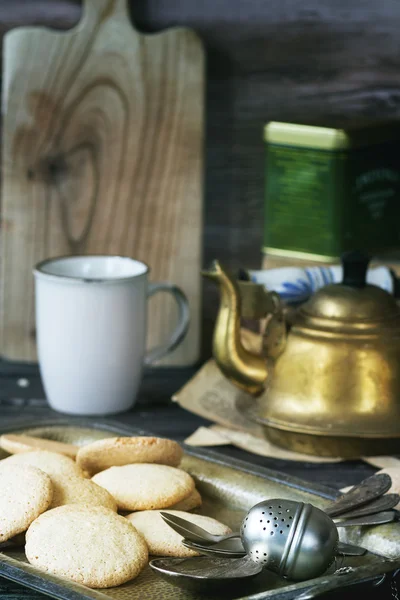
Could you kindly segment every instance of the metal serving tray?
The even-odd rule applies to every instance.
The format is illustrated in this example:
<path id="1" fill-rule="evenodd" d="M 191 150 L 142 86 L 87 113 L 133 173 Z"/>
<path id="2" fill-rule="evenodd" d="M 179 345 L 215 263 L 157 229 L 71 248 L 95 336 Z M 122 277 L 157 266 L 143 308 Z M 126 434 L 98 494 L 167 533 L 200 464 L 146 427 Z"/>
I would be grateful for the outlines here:
<path id="1" fill-rule="evenodd" d="M 310 502 L 323 509 L 338 493 L 323 486 L 315 485 L 281 473 L 240 461 L 222 457 L 213 451 L 193 448 L 182 443 L 185 451 L 182 467 L 192 475 L 203 498 L 203 505 L 199 512 L 215 517 L 237 530 L 246 511 L 256 503 L 268 497 L 279 497 Z M 324 576 L 306 582 L 294 583 L 267 572 L 254 579 L 250 587 L 227 594 L 224 598 L 248 600 L 289 600 L 293 598 L 312 598 L 324 592 L 355 585 L 366 587 L 375 586 L 394 575 L 400 567 L 400 523 L 392 523 L 384 526 L 364 528 L 340 528 L 341 539 L 358 543 L 369 550 L 364 556 L 339 558 Z M 59 577 L 49 575 L 27 563 L 23 549 L 6 549 L 0 555 L 0 575 L 27 587 L 62 600 L 202 600 L 212 597 L 211 593 L 199 595 L 177 587 L 163 580 L 148 567 L 134 580 L 121 586 L 97 591 Z M 82 419 L 72 420 L 58 419 L 28 426 L 22 425 L 1 432 L 25 433 L 80 445 L 99 439 L 119 435 L 149 435 L 149 433 L 115 424 L 105 423 Z"/>

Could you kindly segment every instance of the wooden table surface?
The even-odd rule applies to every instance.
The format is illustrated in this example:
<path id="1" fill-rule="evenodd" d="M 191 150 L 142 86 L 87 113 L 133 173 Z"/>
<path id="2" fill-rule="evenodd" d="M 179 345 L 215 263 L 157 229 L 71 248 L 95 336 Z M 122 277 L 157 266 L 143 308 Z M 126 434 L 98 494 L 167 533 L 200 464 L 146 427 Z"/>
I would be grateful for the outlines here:
<path id="1" fill-rule="evenodd" d="M 138 427 L 149 432 L 182 441 L 201 425 L 208 425 L 209 422 L 184 410 L 170 400 L 171 395 L 181 387 L 194 373 L 195 369 L 172 369 L 166 368 L 146 372 L 137 405 L 128 413 L 113 416 L 103 420 L 111 422 L 118 422 L 126 426 Z M 19 422 L 29 420 L 33 426 L 37 420 L 66 418 L 49 409 L 45 400 L 36 366 L 28 367 L 0 362 L 0 429 L 11 427 Z M 320 464 L 280 460 L 253 455 L 237 448 L 228 445 L 214 448 L 221 454 L 244 460 L 296 476 L 308 481 L 314 481 L 337 489 L 357 483 L 377 470 L 363 461 L 350 461 L 328 464 Z M 32 591 L 0 577 L 0 600 L 45 599 L 44 595 Z M 391 588 L 379 586 L 376 597 L 391 598 Z M 339 596 L 344 599 L 343 593 Z"/>

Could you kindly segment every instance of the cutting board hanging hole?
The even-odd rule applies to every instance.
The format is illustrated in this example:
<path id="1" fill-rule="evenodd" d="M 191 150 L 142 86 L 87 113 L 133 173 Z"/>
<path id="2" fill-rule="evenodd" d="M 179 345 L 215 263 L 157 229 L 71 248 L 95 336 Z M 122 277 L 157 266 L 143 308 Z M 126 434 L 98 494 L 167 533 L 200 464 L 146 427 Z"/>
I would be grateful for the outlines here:
<path id="1" fill-rule="evenodd" d="M 83 0 L 83 6 L 82 25 L 85 26 L 94 22 L 98 21 L 100 24 L 112 18 L 114 21 L 118 20 L 123 22 L 125 24 L 130 22 L 129 0 Z"/>

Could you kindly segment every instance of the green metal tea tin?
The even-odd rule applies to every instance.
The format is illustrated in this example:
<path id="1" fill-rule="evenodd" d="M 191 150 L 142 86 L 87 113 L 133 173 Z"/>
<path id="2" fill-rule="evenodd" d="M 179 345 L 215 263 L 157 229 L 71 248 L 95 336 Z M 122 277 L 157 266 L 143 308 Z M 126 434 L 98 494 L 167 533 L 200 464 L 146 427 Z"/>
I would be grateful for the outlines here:
<path id="1" fill-rule="evenodd" d="M 268 254 L 328 261 L 337 259 L 344 251 L 359 248 L 377 254 L 400 249 L 400 123 L 392 123 L 343 129 L 278 122 L 270 122 L 265 126 L 266 156 L 266 169 L 264 251 Z"/>

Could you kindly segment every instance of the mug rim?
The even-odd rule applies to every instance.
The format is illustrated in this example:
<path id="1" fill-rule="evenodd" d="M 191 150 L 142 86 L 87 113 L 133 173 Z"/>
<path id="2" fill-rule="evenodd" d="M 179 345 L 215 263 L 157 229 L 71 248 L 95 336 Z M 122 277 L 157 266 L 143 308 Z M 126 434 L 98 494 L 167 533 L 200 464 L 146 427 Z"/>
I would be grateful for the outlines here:
<path id="1" fill-rule="evenodd" d="M 33 268 L 33 274 L 42 278 L 71 283 L 117 284 L 123 282 L 127 282 L 132 281 L 147 275 L 150 271 L 149 265 L 143 261 L 131 257 L 127 255 L 111 254 L 79 254 L 77 255 L 61 255 L 45 259 L 37 263 Z M 132 262 L 139 263 L 145 267 L 144 271 L 133 275 L 117 277 L 100 277 L 96 278 L 92 277 L 82 277 L 70 275 L 51 273 L 42 270 L 47 264 L 56 262 L 67 259 L 90 259 L 92 258 L 103 258 L 120 259 L 127 260 Z"/>

